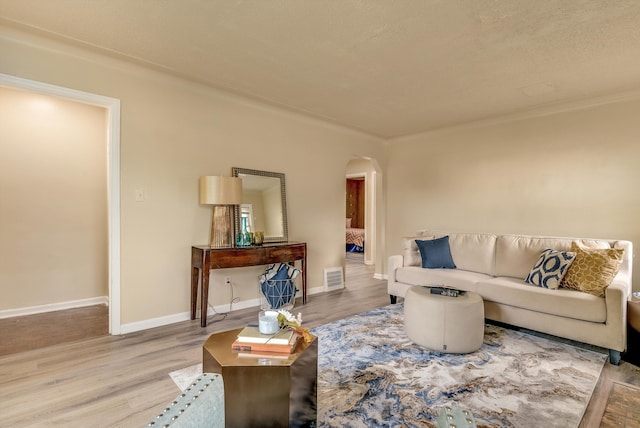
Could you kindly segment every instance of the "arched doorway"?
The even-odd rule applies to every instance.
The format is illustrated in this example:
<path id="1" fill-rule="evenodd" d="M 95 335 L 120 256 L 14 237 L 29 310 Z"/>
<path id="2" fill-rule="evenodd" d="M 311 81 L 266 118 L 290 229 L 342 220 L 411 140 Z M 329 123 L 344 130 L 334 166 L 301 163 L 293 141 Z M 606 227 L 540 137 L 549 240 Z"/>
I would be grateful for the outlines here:
<path id="1" fill-rule="evenodd" d="M 355 254 L 360 254 L 361 262 L 367 265 L 376 265 L 377 246 L 376 240 L 378 227 L 378 218 L 376 206 L 378 187 L 377 181 L 378 175 L 376 164 L 369 158 L 354 158 L 348 162 L 346 167 L 345 184 L 345 250 L 349 259 L 356 260 Z"/>

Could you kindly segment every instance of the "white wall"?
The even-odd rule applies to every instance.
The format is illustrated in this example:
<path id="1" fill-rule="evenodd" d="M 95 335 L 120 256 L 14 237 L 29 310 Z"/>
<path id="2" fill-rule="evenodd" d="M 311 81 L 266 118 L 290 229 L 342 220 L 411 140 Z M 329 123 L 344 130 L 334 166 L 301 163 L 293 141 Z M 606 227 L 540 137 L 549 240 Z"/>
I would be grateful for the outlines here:
<path id="1" fill-rule="evenodd" d="M 107 246 L 106 110 L 57 98 L 4 88 L 0 88 L 0 291 L 0 310 L 14 309 L 103 297 L 108 295 Z"/>
<path id="2" fill-rule="evenodd" d="M 177 78 L 54 41 L 0 26 L 0 72 L 24 78 L 120 99 L 121 106 L 121 323 L 126 324 L 183 313 L 189 310 L 190 245 L 208 243 L 211 209 L 198 203 L 198 178 L 202 175 L 231 175 L 231 167 L 238 167 L 286 173 L 289 239 L 308 242 L 308 287 L 323 287 L 323 268 L 340 265 L 344 257 L 344 166 L 355 155 L 366 156 L 383 161 L 384 143 L 376 138 L 235 96 Z M 247 301 L 257 298 L 257 278 L 262 268 L 213 271 L 209 302 L 215 306 L 229 304 L 231 292 L 223 283 L 224 275 L 232 275 L 235 297 Z M 145 202 L 135 202 L 135 189 L 145 189 Z"/>
<path id="3" fill-rule="evenodd" d="M 636 246 L 640 245 L 640 143 L 640 100 L 601 105 L 584 109 L 497 123 L 463 127 L 389 141 L 387 155 L 387 229 L 388 255 L 401 252 L 400 237 L 425 228 L 457 231 L 530 234 L 621 239 L 631 240 Z M 634 289 L 640 290 L 640 267 L 636 259 Z"/>

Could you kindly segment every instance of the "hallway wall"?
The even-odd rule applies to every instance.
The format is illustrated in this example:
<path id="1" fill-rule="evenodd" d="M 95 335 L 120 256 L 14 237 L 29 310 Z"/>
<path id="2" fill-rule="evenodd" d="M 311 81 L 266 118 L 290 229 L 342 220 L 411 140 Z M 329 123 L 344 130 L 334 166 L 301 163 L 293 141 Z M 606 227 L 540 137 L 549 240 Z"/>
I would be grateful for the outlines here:
<path id="1" fill-rule="evenodd" d="M 105 109 L 51 97 L 0 87 L 0 237 L 0 310 L 6 310 L 108 296 L 107 243 L 106 114 Z"/>

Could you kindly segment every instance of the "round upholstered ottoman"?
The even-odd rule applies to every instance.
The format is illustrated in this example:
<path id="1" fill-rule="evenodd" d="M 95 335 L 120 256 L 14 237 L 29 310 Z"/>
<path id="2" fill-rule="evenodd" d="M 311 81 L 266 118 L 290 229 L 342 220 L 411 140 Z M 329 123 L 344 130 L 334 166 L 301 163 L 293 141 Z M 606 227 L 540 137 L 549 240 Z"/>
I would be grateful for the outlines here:
<path id="1" fill-rule="evenodd" d="M 465 292 L 457 297 L 452 297 L 432 294 L 429 287 L 414 286 L 406 292 L 404 304 L 404 324 L 406 333 L 413 342 L 433 350 L 446 353 L 469 353 L 477 350 L 482 346 L 484 335 L 484 311 L 483 300 L 477 293 Z"/>

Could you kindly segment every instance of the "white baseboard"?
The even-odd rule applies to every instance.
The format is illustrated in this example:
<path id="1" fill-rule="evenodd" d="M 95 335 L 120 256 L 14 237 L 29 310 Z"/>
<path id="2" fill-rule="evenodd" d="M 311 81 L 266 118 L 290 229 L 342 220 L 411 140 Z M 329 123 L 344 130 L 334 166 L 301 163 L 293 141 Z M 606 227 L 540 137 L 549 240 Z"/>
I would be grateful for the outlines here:
<path id="1" fill-rule="evenodd" d="M 375 273 L 373 277 L 374 277 L 374 279 L 382 280 L 386 280 L 388 279 L 388 275 L 384 274 Z"/>
<path id="2" fill-rule="evenodd" d="M 171 315 L 149 319 L 145 320 L 121 325 L 121 334 L 126 334 L 167 325 L 190 320 L 190 312 L 184 312 Z M 259 299 L 254 299 L 252 300 L 242 301 L 235 303 L 231 306 L 231 311 L 234 311 L 259 306 Z M 216 314 L 224 314 L 229 312 L 230 308 L 228 304 L 213 307 L 209 305 L 207 315 L 210 317 Z M 199 321 L 199 312 L 197 318 Z"/>
<path id="3" fill-rule="evenodd" d="M 43 305 L 12 309 L 4 310 L 0 311 L 0 319 L 21 316 L 50 312 L 68 309 L 78 308 L 103 304 L 108 306 L 109 300 L 107 296 L 96 297 L 72 301 L 55 303 Z"/>
<path id="4" fill-rule="evenodd" d="M 260 303 L 259 299 L 253 299 L 251 300 L 241 301 L 233 303 L 230 308 L 230 304 L 218 305 L 214 307 L 209 306 L 209 310 L 208 314 L 210 315 L 213 313 L 223 314 L 228 312 L 233 311 L 254 307 L 259 307 Z"/>
<path id="5" fill-rule="evenodd" d="M 167 325 L 179 322 L 190 320 L 190 311 L 166 316 L 149 319 L 141 321 L 124 324 L 121 325 L 121 330 L 120 334 L 126 334 Z"/>
<path id="6" fill-rule="evenodd" d="M 108 305 L 109 300 L 107 296 L 93 298 L 36 306 L 14 309 L 4 310 L 0 311 L 0 319 L 55 311 L 103 304 Z M 121 329 L 120 334 L 126 334 L 167 325 L 179 322 L 190 320 L 190 312 L 185 312 L 120 325 Z M 235 303 L 230 307 L 228 304 L 218 305 L 214 307 L 209 306 L 208 315 L 210 316 L 216 313 L 222 314 L 234 311 L 260 306 L 259 298 Z M 320 294 L 327 291 L 322 287 L 315 287 L 307 290 L 308 295 Z M 301 291 L 297 296 L 301 298 Z"/>
<path id="7" fill-rule="evenodd" d="M 327 291 L 327 289 L 323 286 L 319 287 L 308 288 L 307 293 L 308 296 L 311 295 L 323 293 Z M 300 292 L 299 297 L 301 297 L 301 293 Z"/>
<path id="8" fill-rule="evenodd" d="M 121 334 L 126 334 L 157 327 L 168 325 L 179 322 L 190 320 L 190 311 L 181 313 L 155 318 L 121 325 Z M 260 304 L 259 298 L 235 303 L 231 306 L 231 311 L 240 310 L 255 307 L 256 311 Z M 230 312 L 230 307 L 228 303 L 223 305 L 209 306 L 208 313 L 209 317 L 216 314 L 224 314 Z M 326 291 L 323 287 L 315 287 L 307 290 L 308 295 L 323 293 Z M 301 298 L 301 292 L 297 295 Z"/>

